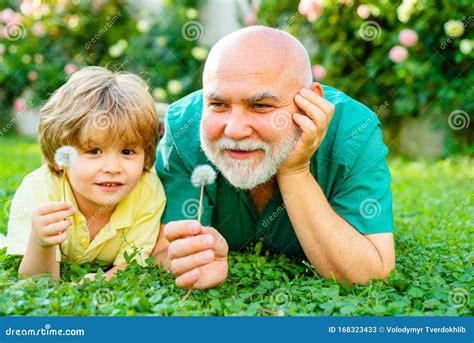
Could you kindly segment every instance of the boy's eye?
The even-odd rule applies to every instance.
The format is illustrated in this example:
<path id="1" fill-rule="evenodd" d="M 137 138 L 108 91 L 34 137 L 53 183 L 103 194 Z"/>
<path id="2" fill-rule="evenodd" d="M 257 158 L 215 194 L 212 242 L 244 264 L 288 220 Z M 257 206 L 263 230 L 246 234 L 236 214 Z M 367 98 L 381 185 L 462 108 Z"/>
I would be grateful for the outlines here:
<path id="1" fill-rule="evenodd" d="M 93 155 L 97 155 L 101 153 L 101 150 L 98 148 L 95 148 L 91 149 L 85 152 L 88 154 Z"/>
<path id="2" fill-rule="evenodd" d="M 122 155 L 123 154 L 127 156 L 130 156 L 135 154 L 135 151 L 134 151 L 130 149 L 123 149 L 122 151 Z"/>

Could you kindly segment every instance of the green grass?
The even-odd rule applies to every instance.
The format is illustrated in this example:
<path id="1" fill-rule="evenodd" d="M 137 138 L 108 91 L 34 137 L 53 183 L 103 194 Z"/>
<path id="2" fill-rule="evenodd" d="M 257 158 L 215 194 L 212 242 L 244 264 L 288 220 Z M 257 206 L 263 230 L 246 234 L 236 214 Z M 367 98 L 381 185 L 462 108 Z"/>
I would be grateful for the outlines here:
<path id="1" fill-rule="evenodd" d="M 186 301 L 181 301 L 186 292 L 176 287 L 173 276 L 155 267 L 141 267 L 132 264 L 112 281 L 85 282 L 83 286 L 71 287 L 71 281 L 79 280 L 86 273 L 107 269 L 97 264 L 80 266 L 66 263 L 62 266 L 62 281 L 53 284 L 47 277 L 18 280 L 17 271 L 20 258 L 5 256 L 5 249 L 0 250 L 0 315 L 455 315 L 472 315 L 474 282 L 472 262 L 474 256 L 472 252 L 474 211 L 472 206 L 474 169 L 470 157 L 459 157 L 438 161 L 408 161 L 397 157 L 390 160 L 393 182 L 397 262 L 396 269 L 385 282 L 376 280 L 369 285 L 342 286 L 333 280 L 320 278 L 310 266 L 279 256 L 267 256 L 257 248 L 243 254 L 231 253 L 229 278 L 221 288 L 202 291 L 193 291 Z M 35 141 L 11 137 L 0 137 L 0 233 L 5 233 L 9 203 L 23 176 L 39 166 L 41 161 L 39 149 Z"/>

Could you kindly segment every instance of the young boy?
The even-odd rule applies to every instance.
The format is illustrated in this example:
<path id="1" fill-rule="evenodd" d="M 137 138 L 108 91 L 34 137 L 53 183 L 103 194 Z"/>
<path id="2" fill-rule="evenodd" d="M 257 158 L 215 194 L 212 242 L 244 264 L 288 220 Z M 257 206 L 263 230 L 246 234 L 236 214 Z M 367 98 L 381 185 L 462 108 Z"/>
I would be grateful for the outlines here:
<path id="1" fill-rule="evenodd" d="M 126 266 L 125 251 L 131 256 L 135 251 L 138 264 L 143 264 L 152 251 L 159 233 L 160 221 L 166 202 L 163 187 L 156 174 L 152 173 L 158 137 L 158 124 L 153 100 L 144 81 L 132 74 L 114 73 L 99 67 L 87 67 L 76 73 L 61 87 L 56 91 L 41 110 L 39 140 L 45 164 L 25 177 L 14 197 L 12 205 L 22 209 L 9 219 L 6 243 L 8 254 L 24 255 L 18 273 L 22 275 L 32 275 L 51 272 L 54 278 L 59 276 L 61 257 L 79 263 L 100 259 L 114 265 L 106 274 L 106 279 L 111 278 L 116 271 Z M 77 158 L 66 168 L 58 166 L 54 158 L 56 150 L 63 146 L 71 146 L 77 150 Z"/>

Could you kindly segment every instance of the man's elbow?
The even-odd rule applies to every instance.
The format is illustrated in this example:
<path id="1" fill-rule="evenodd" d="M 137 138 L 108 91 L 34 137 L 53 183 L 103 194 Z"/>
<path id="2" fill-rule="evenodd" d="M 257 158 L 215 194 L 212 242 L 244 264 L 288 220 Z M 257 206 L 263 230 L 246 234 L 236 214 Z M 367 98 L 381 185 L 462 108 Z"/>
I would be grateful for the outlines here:
<path id="1" fill-rule="evenodd" d="M 388 278 L 395 267 L 395 263 L 393 262 L 387 262 L 379 266 L 374 270 L 370 273 L 366 273 L 366 274 L 361 276 L 363 277 L 359 280 L 353 280 L 353 282 L 350 282 L 351 284 L 359 282 L 359 283 L 368 284 L 373 280 L 381 280 L 385 281 Z"/>
<path id="2" fill-rule="evenodd" d="M 384 280 L 386 280 L 394 269 L 395 269 L 395 261 L 394 259 L 383 264 L 381 270 L 377 276 L 376 278 Z"/>
<path id="3" fill-rule="evenodd" d="M 351 273 L 346 275 L 341 274 L 337 275 L 331 272 L 331 277 L 336 278 L 339 283 L 352 285 L 355 284 L 369 284 L 373 280 L 381 280 L 385 281 L 388 278 L 395 267 L 395 262 L 389 262 L 391 263 L 382 264 L 374 268 L 370 268 L 373 270 L 359 273 L 355 274 Z"/>

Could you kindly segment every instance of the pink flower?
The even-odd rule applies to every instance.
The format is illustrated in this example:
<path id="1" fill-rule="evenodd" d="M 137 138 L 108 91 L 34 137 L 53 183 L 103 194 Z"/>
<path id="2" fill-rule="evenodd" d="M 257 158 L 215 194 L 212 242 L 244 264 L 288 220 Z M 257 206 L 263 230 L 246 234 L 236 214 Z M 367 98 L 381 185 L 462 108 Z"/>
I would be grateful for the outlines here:
<path id="1" fill-rule="evenodd" d="M 41 1 L 31 0 L 23 0 L 20 6 L 20 10 L 23 14 L 24 15 L 28 17 L 33 17 L 36 19 L 40 19 L 41 17 L 50 13 L 49 5 L 47 4 L 40 4 Z"/>
<path id="2" fill-rule="evenodd" d="M 402 46 L 397 45 L 390 49 L 389 54 L 389 58 L 395 63 L 400 63 L 404 61 L 408 58 L 408 52 L 406 48 Z"/>
<path id="3" fill-rule="evenodd" d="M 24 100 L 20 98 L 18 98 L 14 100 L 13 107 L 16 112 L 21 112 L 25 110 L 26 108 L 26 104 Z"/>
<path id="4" fill-rule="evenodd" d="M 7 8 L 0 12 L 0 22 L 6 23 L 12 16 L 14 12 L 11 8 Z"/>
<path id="5" fill-rule="evenodd" d="M 35 23 L 32 28 L 32 32 L 34 36 L 39 37 L 43 36 L 45 32 L 45 30 L 42 24 L 40 23 Z"/>
<path id="6" fill-rule="evenodd" d="M 18 13 L 9 8 L 7 8 L 0 12 L 0 21 L 4 22 L 8 26 L 18 24 L 20 24 L 22 20 L 22 16 Z"/>
<path id="7" fill-rule="evenodd" d="M 418 37 L 417 33 L 414 30 L 410 29 L 404 29 L 399 33 L 398 37 L 399 41 L 403 46 L 410 47 L 414 46 L 417 43 Z"/>
<path id="8" fill-rule="evenodd" d="M 244 21 L 247 26 L 249 26 L 256 25 L 257 21 L 257 20 L 256 16 L 252 13 L 247 13 L 244 18 Z"/>
<path id="9" fill-rule="evenodd" d="M 76 72 L 78 69 L 76 65 L 71 63 L 69 63 L 64 67 L 64 71 L 69 75 L 70 75 Z"/>
<path id="10" fill-rule="evenodd" d="M 314 79 L 317 80 L 321 80 L 325 77 L 327 73 L 325 68 L 321 65 L 317 64 L 312 67 L 312 74 Z"/>
<path id="11" fill-rule="evenodd" d="M 50 13 L 50 9 L 48 4 L 41 4 L 39 8 L 39 12 L 43 15 L 48 15 Z"/>
<path id="12" fill-rule="evenodd" d="M 360 5 L 357 9 L 357 14 L 363 19 L 367 19 L 370 15 L 370 10 L 368 6 L 366 5 Z"/>
<path id="13" fill-rule="evenodd" d="M 312 23 L 315 22 L 318 17 L 322 15 L 323 9 L 322 5 L 321 5 L 319 0 L 300 0 L 300 2 L 298 6 L 298 12 L 302 15 L 307 17 L 308 21 Z"/>
<path id="14" fill-rule="evenodd" d="M 27 77 L 30 81 L 34 81 L 37 80 L 38 76 L 38 73 L 35 71 L 29 71 L 27 75 Z"/>
<path id="15" fill-rule="evenodd" d="M 20 6 L 20 9 L 22 13 L 26 16 L 31 16 L 34 14 L 37 7 L 38 6 L 31 1 L 23 1 Z"/>
<path id="16" fill-rule="evenodd" d="M 252 4 L 252 10 L 255 14 L 256 13 L 258 12 L 260 7 L 259 4 L 259 2 L 258 4 L 255 0 Z"/>

